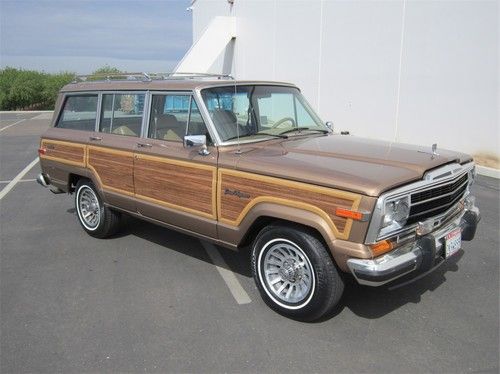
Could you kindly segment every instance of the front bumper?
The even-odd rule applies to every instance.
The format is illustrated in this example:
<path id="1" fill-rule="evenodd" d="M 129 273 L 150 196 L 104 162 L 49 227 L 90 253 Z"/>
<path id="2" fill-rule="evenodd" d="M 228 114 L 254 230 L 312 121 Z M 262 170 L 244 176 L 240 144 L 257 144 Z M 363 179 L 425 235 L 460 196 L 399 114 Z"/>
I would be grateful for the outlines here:
<path id="1" fill-rule="evenodd" d="M 478 208 L 474 205 L 468 207 L 457 217 L 437 230 L 426 235 L 422 236 L 417 236 L 416 240 L 400 247 L 387 254 L 374 259 L 348 259 L 347 264 L 351 272 L 360 284 L 372 286 L 379 286 L 390 282 L 410 273 L 415 276 L 427 272 L 445 260 L 445 236 L 459 227 L 461 231 L 462 241 L 469 241 L 473 239 L 476 231 L 477 225 L 480 220 L 480 213 Z"/>

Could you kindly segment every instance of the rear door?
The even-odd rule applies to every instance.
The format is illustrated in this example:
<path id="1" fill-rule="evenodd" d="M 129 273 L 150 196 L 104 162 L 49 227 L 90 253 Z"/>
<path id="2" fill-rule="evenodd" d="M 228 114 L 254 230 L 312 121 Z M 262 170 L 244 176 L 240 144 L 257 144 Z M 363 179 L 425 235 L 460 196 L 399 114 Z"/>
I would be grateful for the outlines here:
<path id="1" fill-rule="evenodd" d="M 93 171 L 104 194 L 107 202 L 120 208 L 135 212 L 136 206 L 134 195 L 134 152 L 142 132 L 146 96 L 145 92 L 118 92 L 102 93 L 100 102 L 98 128 L 90 137 L 88 148 L 88 167 Z"/>
<path id="2" fill-rule="evenodd" d="M 216 237 L 216 177 L 217 149 L 212 145 L 207 129 L 194 99 L 190 93 L 152 93 L 148 125 L 142 145 L 137 145 L 134 172 L 134 181 L 138 212 L 150 218 L 211 237 Z M 207 135 L 208 154 L 202 154 L 199 147 L 184 147 L 183 140 L 185 134 L 194 135 Z"/>

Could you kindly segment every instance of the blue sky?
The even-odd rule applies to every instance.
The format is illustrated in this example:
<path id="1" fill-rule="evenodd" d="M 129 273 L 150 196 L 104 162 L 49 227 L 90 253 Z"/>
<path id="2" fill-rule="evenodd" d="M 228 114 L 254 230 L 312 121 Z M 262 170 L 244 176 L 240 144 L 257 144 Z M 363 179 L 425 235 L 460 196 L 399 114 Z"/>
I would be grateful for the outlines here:
<path id="1" fill-rule="evenodd" d="M 167 71 L 172 70 L 192 44 L 192 26 L 191 13 L 185 10 L 190 5 L 190 0 L 102 0 L 98 1 L 84 0 L 40 0 L 36 1 L 24 0 L 0 0 L 0 65 L 48 71 L 46 72 L 71 71 L 79 73 L 88 73 L 106 64 L 130 71 Z"/>

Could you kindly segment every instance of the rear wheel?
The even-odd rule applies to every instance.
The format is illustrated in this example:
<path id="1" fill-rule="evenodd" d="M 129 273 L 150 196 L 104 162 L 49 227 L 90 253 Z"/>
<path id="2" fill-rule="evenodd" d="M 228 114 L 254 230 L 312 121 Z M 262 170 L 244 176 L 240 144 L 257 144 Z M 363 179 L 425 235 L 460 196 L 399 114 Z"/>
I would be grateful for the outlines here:
<path id="1" fill-rule="evenodd" d="M 104 238 L 109 236 L 116 232 L 119 226 L 120 216 L 118 212 L 112 210 L 104 205 L 100 196 L 99 195 L 95 186 L 90 180 L 82 179 L 77 183 L 75 197 L 75 206 L 79 221 L 85 231 L 90 235 L 99 238 Z"/>
<path id="2" fill-rule="evenodd" d="M 318 319 L 333 309 L 339 301 L 344 289 L 344 284 L 335 265 L 322 242 L 311 232 L 305 228 L 284 226 L 268 226 L 260 232 L 254 242 L 252 250 L 252 270 L 255 282 L 265 302 L 273 309 L 284 315 L 301 320 L 310 321 Z"/>

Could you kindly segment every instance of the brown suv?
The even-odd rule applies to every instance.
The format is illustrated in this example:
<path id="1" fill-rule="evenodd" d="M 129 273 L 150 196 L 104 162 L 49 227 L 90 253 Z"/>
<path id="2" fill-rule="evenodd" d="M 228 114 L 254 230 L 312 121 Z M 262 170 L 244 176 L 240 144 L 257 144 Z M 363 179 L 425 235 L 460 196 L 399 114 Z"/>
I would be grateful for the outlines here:
<path id="1" fill-rule="evenodd" d="M 321 121 L 294 85 L 275 82 L 235 81 L 223 76 L 130 75 L 117 79 L 77 81 L 64 87 L 59 96 L 51 128 L 42 136 L 39 152 L 42 170 L 37 181 L 54 192 L 74 193 L 77 216 L 84 230 L 94 237 L 104 238 L 116 232 L 122 214 L 129 214 L 235 250 L 251 244 L 253 276 L 262 296 L 268 305 L 286 315 L 305 320 L 317 319 L 332 309 L 343 293 L 345 276 L 350 273 L 360 284 L 376 286 L 426 273 L 458 251 L 462 241 L 473 239 L 480 215 L 469 189 L 474 179 L 475 168 L 471 157 L 461 153 L 365 139 L 337 134 Z"/>

